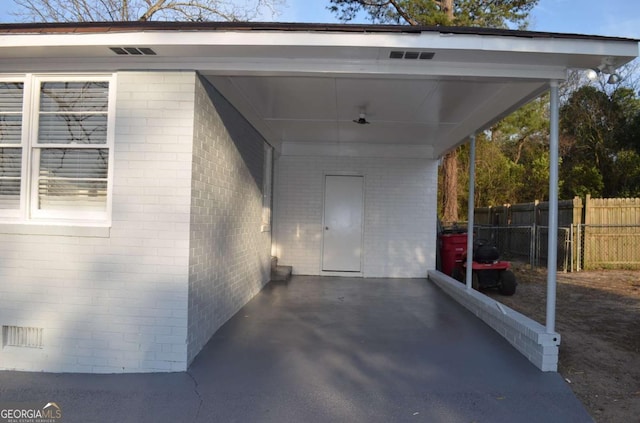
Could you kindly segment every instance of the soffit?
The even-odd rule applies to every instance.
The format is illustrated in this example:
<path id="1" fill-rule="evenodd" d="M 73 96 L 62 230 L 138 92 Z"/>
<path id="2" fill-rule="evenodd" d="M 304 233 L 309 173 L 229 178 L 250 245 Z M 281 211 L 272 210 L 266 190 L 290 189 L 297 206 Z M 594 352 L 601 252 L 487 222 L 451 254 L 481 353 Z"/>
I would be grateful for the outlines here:
<path id="1" fill-rule="evenodd" d="M 444 32 L 439 29 L 405 32 L 394 29 L 375 31 L 350 26 L 348 31 L 329 26 L 318 32 L 301 26 L 295 31 L 227 28 L 212 30 L 158 30 L 156 25 L 151 30 L 87 31 L 80 33 L 57 32 L 53 33 L 7 32 L 0 37 L 0 56 L 4 72 L 87 72 L 161 70 L 194 70 L 203 75 L 277 148 L 286 143 L 301 144 L 415 146 L 426 147 L 437 158 L 469 137 L 546 90 L 550 81 L 564 79 L 568 69 L 595 67 L 606 62 L 616 67 L 638 56 L 638 43 L 633 40 L 562 36 L 525 36 L 517 32 Z M 110 47 L 149 47 L 157 54 L 146 56 L 118 56 Z M 433 53 L 433 59 L 392 59 L 392 51 L 415 53 Z M 353 122 L 363 111 L 370 125 L 358 125 Z"/>

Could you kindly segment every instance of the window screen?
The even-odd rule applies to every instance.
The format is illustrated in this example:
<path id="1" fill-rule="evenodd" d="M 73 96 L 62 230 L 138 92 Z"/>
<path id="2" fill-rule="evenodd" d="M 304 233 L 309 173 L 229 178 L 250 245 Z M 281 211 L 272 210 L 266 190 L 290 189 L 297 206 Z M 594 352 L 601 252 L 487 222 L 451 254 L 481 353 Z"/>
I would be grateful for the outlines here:
<path id="1" fill-rule="evenodd" d="M 21 176 L 22 168 L 22 117 L 24 82 L 0 82 L 0 209 L 18 209 L 20 205 Z"/>
<path id="2" fill-rule="evenodd" d="M 39 159 L 37 189 L 37 210 L 69 210 L 106 211 L 107 193 L 109 150 L 103 147 L 107 145 L 107 135 L 109 82 L 82 82 L 42 82 L 40 86 L 40 95 L 38 136 L 36 157 Z"/>

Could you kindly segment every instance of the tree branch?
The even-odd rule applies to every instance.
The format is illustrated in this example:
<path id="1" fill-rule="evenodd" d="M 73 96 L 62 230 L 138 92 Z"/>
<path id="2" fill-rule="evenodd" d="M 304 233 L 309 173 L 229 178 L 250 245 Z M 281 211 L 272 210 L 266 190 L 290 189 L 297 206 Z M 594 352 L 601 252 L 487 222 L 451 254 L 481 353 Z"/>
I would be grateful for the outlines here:
<path id="1" fill-rule="evenodd" d="M 157 0 L 155 4 L 151 5 L 151 3 L 147 3 L 151 6 L 147 9 L 147 11 L 137 20 L 142 21 L 147 21 L 157 12 L 163 9 L 166 2 L 166 0 Z"/>
<path id="2" fill-rule="evenodd" d="M 410 16 L 408 14 L 398 3 L 396 0 L 390 0 L 389 3 L 390 4 L 394 7 L 399 15 L 400 16 L 409 24 L 415 26 L 419 25 L 419 23 L 414 19 Z"/>

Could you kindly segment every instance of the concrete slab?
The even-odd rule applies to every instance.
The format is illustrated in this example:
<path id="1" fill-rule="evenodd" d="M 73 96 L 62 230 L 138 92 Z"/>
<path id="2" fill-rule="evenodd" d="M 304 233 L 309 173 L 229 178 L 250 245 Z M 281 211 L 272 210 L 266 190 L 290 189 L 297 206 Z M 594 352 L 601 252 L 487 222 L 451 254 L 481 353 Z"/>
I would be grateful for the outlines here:
<path id="1" fill-rule="evenodd" d="M 216 333 L 186 373 L 125 375 L 71 375 L 0 372 L 0 405 L 8 401 L 53 401 L 62 407 L 66 422 L 116 421 L 123 422 L 299 422 L 358 421 L 492 422 L 593 422 L 559 374 L 541 372 L 515 350 L 500 336 L 428 281 L 421 279 L 376 279 L 303 277 L 297 276 L 287 283 L 271 283 Z"/>

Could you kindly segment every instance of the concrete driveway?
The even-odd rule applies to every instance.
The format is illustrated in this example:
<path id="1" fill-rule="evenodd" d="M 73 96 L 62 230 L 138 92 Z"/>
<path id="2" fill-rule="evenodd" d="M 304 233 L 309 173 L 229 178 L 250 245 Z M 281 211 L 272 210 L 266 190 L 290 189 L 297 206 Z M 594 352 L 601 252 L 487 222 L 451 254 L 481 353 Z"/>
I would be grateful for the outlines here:
<path id="1" fill-rule="evenodd" d="M 588 422 L 593 421 L 558 373 L 541 373 L 498 335 L 427 280 L 295 277 L 287 284 L 271 283 L 216 334 L 196 359 L 187 373 L 119 375 L 51 374 L 0 372 L 0 403 L 15 401 L 53 401 L 62 407 L 65 422 L 458 422 Z"/>

